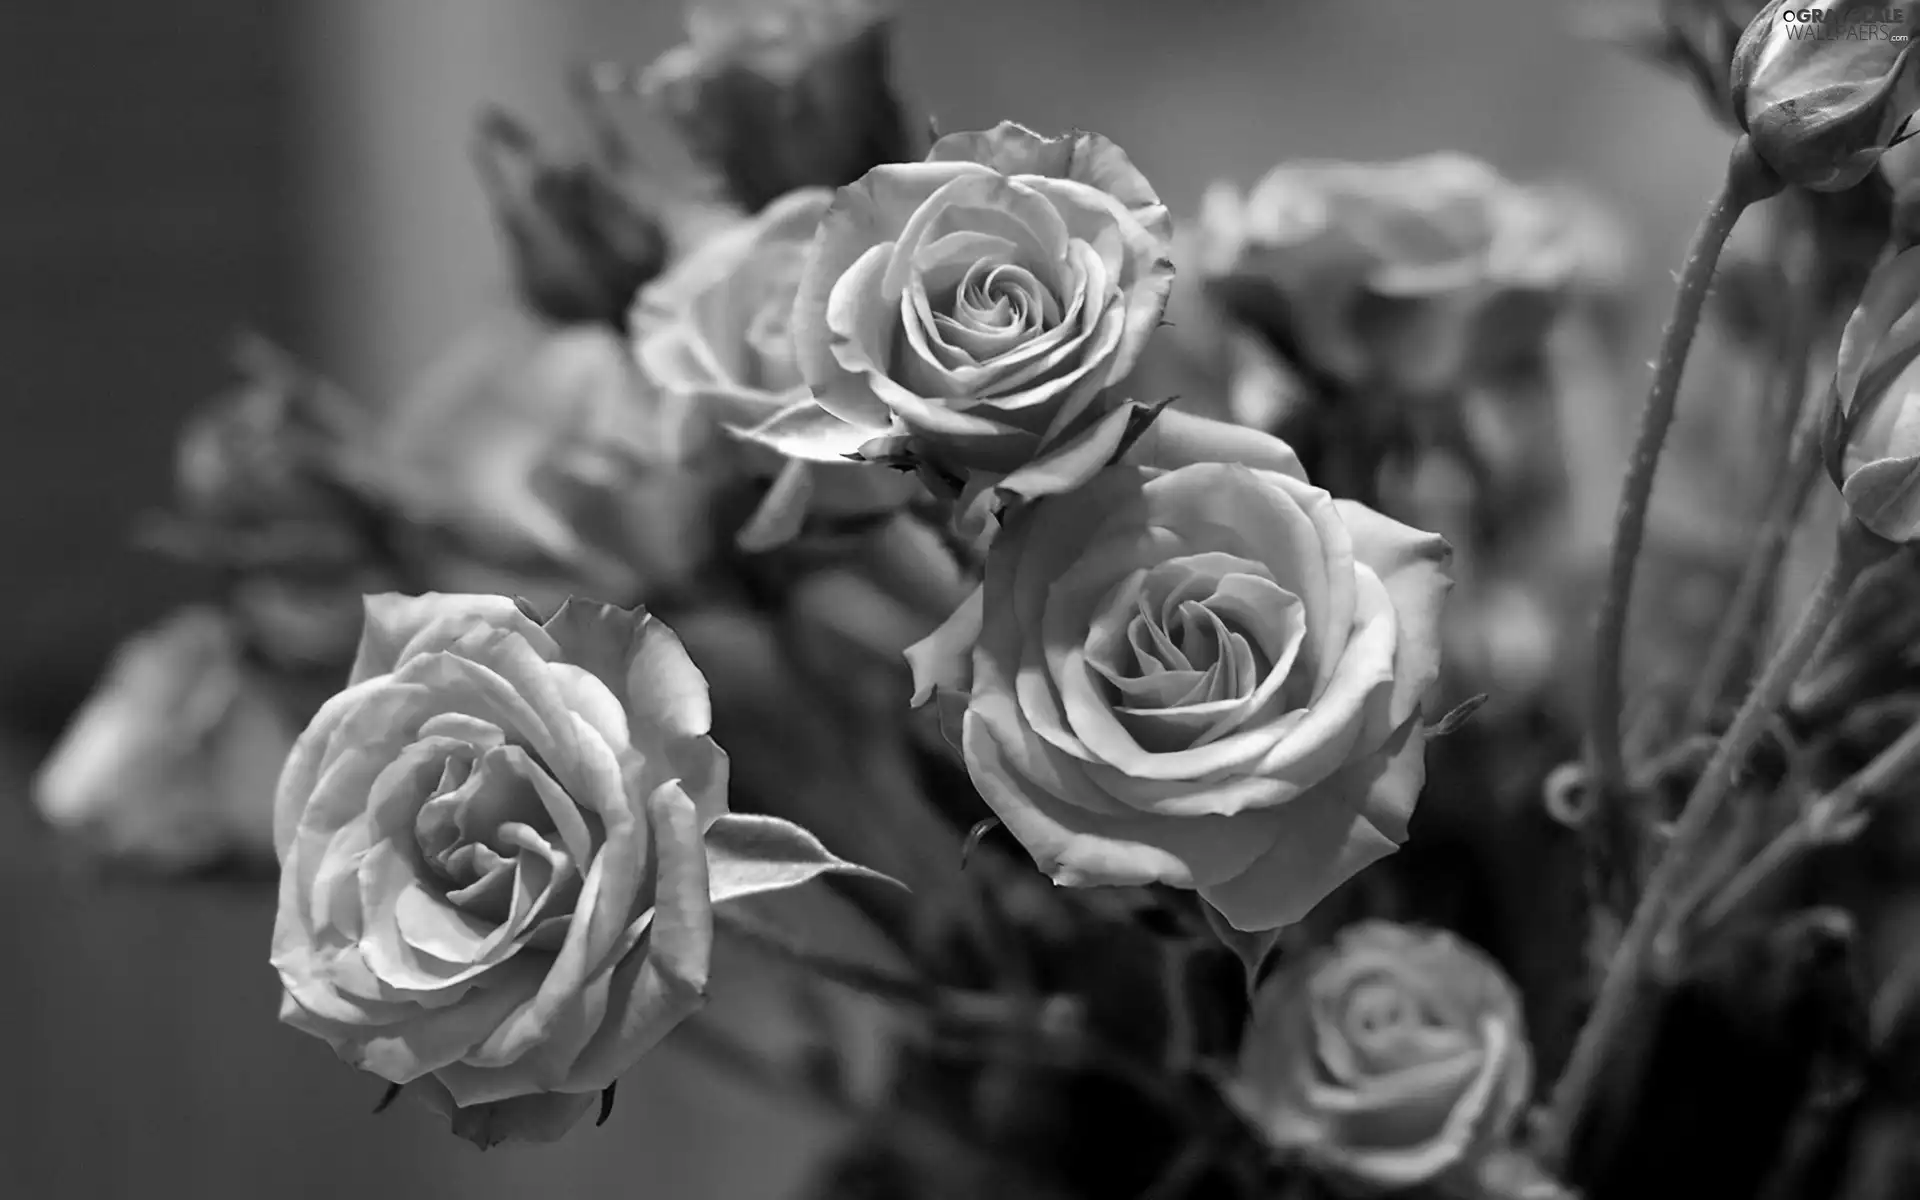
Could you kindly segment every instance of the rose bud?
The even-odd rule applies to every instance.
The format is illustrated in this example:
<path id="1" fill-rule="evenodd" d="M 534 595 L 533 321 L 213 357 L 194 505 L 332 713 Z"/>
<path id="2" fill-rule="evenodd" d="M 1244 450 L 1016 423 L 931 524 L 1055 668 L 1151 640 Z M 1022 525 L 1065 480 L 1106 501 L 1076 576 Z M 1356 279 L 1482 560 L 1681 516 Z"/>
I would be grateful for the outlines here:
<path id="1" fill-rule="evenodd" d="M 158 549 L 231 567 L 333 569 L 364 561 L 379 502 L 370 489 L 366 468 L 373 414 L 260 339 L 243 341 L 235 356 L 246 381 L 211 401 L 187 420 L 176 445 L 174 509 L 151 530 Z"/>
<path id="2" fill-rule="evenodd" d="M 804 187 L 835 187 L 852 182 L 877 165 L 915 158 L 905 119 L 889 79 L 891 9 L 883 0 L 776 0 L 772 3 L 724 5 L 701 0 L 688 13 L 689 42 L 666 53 L 645 73 L 642 88 L 664 105 L 693 151 L 722 176 L 736 203 L 754 213 L 787 192 Z"/>
<path id="3" fill-rule="evenodd" d="M 1898 253 L 1873 274 L 1842 335 L 1834 384 L 1835 394 L 1825 449 L 1828 472 L 1840 489 L 1851 519 L 1886 541 L 1906 543 L 1920 535 L 1920 383 L 1920 247 Z"/>
<path id="4" fill-rule="evenodd" d="M 542 153 L 532 132 L 509 114 L 496 109 L 481 116 L 472 152 L 509 251 L 512 270 L 523 300 L 534 311 L 554 322 L 603 324 L 622 329 L 634 292 L 661 270 L 669 253 L 668 238 L 659 221 L 634 200 L 602 165 L 592 162 L 556 163 Z"/>
<path id="5" fill-rule="evenodd" d="M 32 785 L 35 805 L 52 826 L 104 855 L 168 873 L 206 868 L 232 853 L 265 861 L 271 856 L 271 798 L 275 780 L 297 733 L 258 674 L 243 663 L 236 633 L 218 611 L 196 606 L 179 611 L 119 648 L 93 694 L 76 713 Z"/>
<path id="6" fill-rule="evenodd" d="M 1883 4 L 1840 0 L 1810 11 L 1793 0 L 1774 0 L 1752 20 L 1737 45 L 1730 78 L 1730 97 L 1735 117 L 1761 159 L 1786 182 L 1814 191 L 1838 191 L 1853 187 L 1870 173 L 1920 103 L 1920 80 L 1911 64 L 1911 35 L 1920 31 L 1920 5 L 1891 10 Z M 1821 14 L 1817 22 L 1804 19 L 1813 13 Z"/>
<path id="7" fill-rule="evenodd" d="M 1332 945 L 1283 966 L 1259 990 L 1228 1098 L 1275 1150 L 1298 1155 L 1334 1177 L 1367 1189 L 1408 1188 L 1465 1172 L 1507 1140 L 1531 1095 L 1532 1058 L 1515 989 L 1491 958 L 1449 933 L 1368 920 L 1345 928 Z"/>

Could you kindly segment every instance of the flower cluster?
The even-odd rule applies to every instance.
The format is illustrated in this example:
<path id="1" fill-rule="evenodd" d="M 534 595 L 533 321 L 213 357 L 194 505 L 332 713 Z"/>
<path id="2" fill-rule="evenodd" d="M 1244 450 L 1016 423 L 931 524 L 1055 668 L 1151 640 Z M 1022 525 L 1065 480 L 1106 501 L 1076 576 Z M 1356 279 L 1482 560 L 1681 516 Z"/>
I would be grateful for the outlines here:
<path id="1" fill-rule="evenodd" d="M 227 588 L 129 643 L 37 777 L 34 797 L 48 824 L 105 855 L 185 874 L 237 856 L 275 874 L 280 1018 L 481 1144 L 563 1136 L 668 1036 L 762 1067 L 840 1107 L 943 1126 L 885 1148 L 961 1145 L 947 1187 L 978 1195 L 1030 1173 L 1100 1195 L 1440 1194 L 1490 1200 L 1606 1193 L 1602 1146 L 1664 1144 L 1626 1109 L 1683 1042 L 1738 1046 L 1772 1074 L 1745 1099 L 1754 1137 L 1780 1142 L 1853 1019 L 1851 918 L 1780 912 L 1786 866 L 1849 840 L 1919 758 L 1911 668 L 1896 607 L 1914 588 L 1920 263 L 1885 160 L 1919 103 L 1905 14 L 1833 5 L 1820 20 L 1884 25 L 1899 38 L 1801 38 L 1782 3 L 1665 3 L 1663 55 L 1687 65 L 1739 140 L 1685 268 L 1628 474 L 1603 590 L 1579 510 L 1611 397 L 1627 256 L 1620 227 L 1570 188 L 1517 183 L 1458 153 L 1384 163 L 1282 162 L 1245 190 L 1219 182 L 1179 228 L 1145 168 L 1108 136 L 1012 123 L 918 139 L 888 78 L 890 11 L 867 0 L 782 0 L 722 17 L 696 7 L 688 43 L 640 74 L 599 67 L 574 81 L 590 150 L 557 154 L 507 113 L 486 113 L 473 144 L 514 290 L 389 404 L 365 405 L 256 341 L 242 355 L 246 381 L 182 432 L 172 507 L 144 527 L 149 544 L 217 568 Z M 1648 513 L 1653 475 L 1719 252 L 1746 208 L 1784 190 L 1793 204 L 1757 270 L 1722 281 L 1729 354 L 1768 394 L 1737 413 L 1781 484 L 1727 599 L 1695 619 L 1676 590 L 1634 649 L 1702 667 L 1677 727 L 1622 730 L 1626 612 Z M 704 1009 L 724 939 L 794 967 L 800 1050 L 772 1050 Z M 1760 646 L 1787 541 L 1823 463 L 1846 513 L 1830 564 L 1777 648 Z M 642 171 L 608 99 L 628 92 L 660 104 L 709 179 Z M 847 1063 L 883 1038 L 815 993 L 825 983 L 888 1001 L 908 1030 L 863 1092 Z M 1759 980 L 1745 1018 L 1679 1037 L 1707 979 L 1714 1014 L 1740 1005 L 1722 977 Z M 1098 1131 L 1102 1171 L 1029 1161 Z M 1771 656 L 1729 724 L 1718 709 L 1761 647 Z M 1594 662 L 1574 652 L 1592 590 L 1604 593 Z M 1537 1126 L 1525 1121 L 1539 1070 L 1567 1067 Z M 1764 904 L 1795 937 L 1729 932 Z M 1721 814 L 1733 788 L 1772 792 L 1734 827 Z M 1561 1017 L 1598 992 L 1578 1037 Z"/>

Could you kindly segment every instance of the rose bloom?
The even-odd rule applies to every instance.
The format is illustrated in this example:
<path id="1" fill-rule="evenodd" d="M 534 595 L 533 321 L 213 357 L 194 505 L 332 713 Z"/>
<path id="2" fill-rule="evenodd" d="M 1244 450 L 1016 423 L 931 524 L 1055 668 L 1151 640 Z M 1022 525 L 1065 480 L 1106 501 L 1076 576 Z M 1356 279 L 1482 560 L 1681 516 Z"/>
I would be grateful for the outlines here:
<path id="1" fill-rule="evenodd" d="M 1827 465 L 1852 517 L 1869 531 L 1892 542 L 1909 542 L 1920 536 L 1920 437 L 1920 366 L 1920 248 L 1904 250 L 1875 271 L 1843 333 L 1835 378 L 1836 407 L 1827 447 Z"/>
<path id="2" fill-rule="evenodd" d="M 1208 190 L 1200 215 L 1202 270 L 1233 312 L 1265 330 L 1304 366 L 1346 388 L 1379 387 L 1417 396 L 1441 394 L 1538 350 L 1564 297 L 1611 252 L 1597 242 L 1589 208 L 1561 202 L 1549 192 L 1516 186 L 1476 159 L 1444 152 L 1391 163 L 1297 162 L 1275 167 L 1244 196 L 1224 182 Z"/>
<path id="3" fill-rule="evenodd" d="M 1274 1147 L 1303 1154 L 1324 1170 L 1370 1188 L 1394 1189 L 1414 1186 L 1473 1161 L 1506 1139 L 1530 1097 L 1533 1065 L 1515 989 L 1491 959 L 1449 933 L 1369 920 L 1344 929 L 1333 945 L 1279 969 L 1258 991 L 1229 1099 Z"/>
<path id="4" fill-rule="evenodd" d="M 909 650 L 918 701 L 966 702 L 960 737 L 968 771 L 987 804 L 1058 884 L 1163 884 L 1194 889 L 1240 930 L 1268 929 L 1295 921 L 1341 882 L 1399 846 L 1424 777 L 1422 700 L 1439 673 L 1440 624 L 1451 550 L 1445 542 L 1311 486 L 1288 445 L 1260 432 L 1166 410 L 1120 463 L 1076 489 L 1021 507 L 1006 519 L 986 558 L 984 586 L 931 637 Z"/>
<path id="5" fill-rule="evenodd" d="M 490 1130 L 501 1121 L 553 1119 L 556 1135 L 644 1052 L 703 1001 L 712 928 L 706 838 L 724 821 L 728 759 L 710 738 L 707 686 L 671 631 L 646 615 L 573 600 L 540 625 L 504 597 L 434 595 L 368 597 L 364 637 L 346 689 L 325 704 L 291 751 L 274 800 L 274 838 L 283 871 L 271 957 L 285 990 L 281 1019 L 330 1043 L 345 1060 L 395 1083 L 420 1083 L 430 1102 L 450 1111 L 519 1100 L 513 1108 L 466 1114 L 468 1128 Z M 563 1092 L 573 1103 L 525 1098 Z"/>
<path id="6" fill-rule="evenodd" d="M 378 433 L 381 478 L 418 531 L 408 550 L 433 586 L 465 591 L 525 594 L 553 602 L 572 590 L 629 601 L 683 584 L 713 551 L 711 503 L 717 481 L 704 454 L 710 437 L 702 418 L 645 383 L 619 333 L 599 325 L 556 326 L 516 310 L 498 314 L 459 340 L 395 405 Z"/>
<path id="7" fill-rule="evenodd" d="M 199 606 L 182 609 L 119 648 L 93 694 L 77 712 L 33 781 L 33 802 L 50 825 L 106 855 L 166 871 L 197 870 L 233 853 L 265 861 L 270 857 L 272 809 L 268 799 L 296 732 L 259 674 L 243 662 L 239 636 L 219 611 Z"/>
<path id="8" fill-rule="evenodd" d="M 791 410 L 761 430 L 762 440 L 796 456 L 832 462 L 887 434 L 909 440 L 916 454 L 950 473 L 1013 471 L 1097 412 L 1101 391 L 1129 373 L 1160 318 L 1171 282 L 1170 218 L 1146 180 L 1115 144 L 1091 133 L 1049 139 L 1010 122 L 991 130 L 943 136 L 922 163 L 883 165 L 836 192 L 805 260 L 791 324 L 798 367 L 817 405 Z"/>
<path id="9" fill-rule="evenodd" d="M 795 406 L 811 408 L 811 400 L 796 360 L 790 327 L 803 261 L 834 194 L 827 188 L 790 192 L 754 217 L 709 238 L 638 296 L 632 321 L 638 362 L 650 381 L 672 400 L 736 430 L 751 430 Z M 809 464 L 752 442 L 742 442 L 750 470 L 775 482 L 743 538 L 750 548 L 763 548 L 792 536 L 809 509 L 829 516 L 884 512 L 901 506 L 918 489 L 914 479 L 886 468 L 847 462 Z"/>

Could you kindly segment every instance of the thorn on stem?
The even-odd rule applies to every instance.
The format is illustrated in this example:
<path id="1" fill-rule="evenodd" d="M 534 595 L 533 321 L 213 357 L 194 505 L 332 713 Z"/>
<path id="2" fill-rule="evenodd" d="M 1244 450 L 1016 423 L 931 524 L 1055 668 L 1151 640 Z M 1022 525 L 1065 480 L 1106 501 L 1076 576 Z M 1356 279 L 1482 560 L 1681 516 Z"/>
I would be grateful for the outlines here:
<path id="1" fill-rule="evenodd" d="M 372 1111 L 376 1115 L 380 1114 L 387 1110 L 399 1095 L 405 1085 L 390 1082 Z"/>
<path id="2" fill-rule="evenodd" d="M 617 1080 L 607 1086 L 601 1093 L 599 1113 L 595 1122 L 596 1127 L 603 1126 L 610 1117 L 613 1110 L 617 1084 Z"/>

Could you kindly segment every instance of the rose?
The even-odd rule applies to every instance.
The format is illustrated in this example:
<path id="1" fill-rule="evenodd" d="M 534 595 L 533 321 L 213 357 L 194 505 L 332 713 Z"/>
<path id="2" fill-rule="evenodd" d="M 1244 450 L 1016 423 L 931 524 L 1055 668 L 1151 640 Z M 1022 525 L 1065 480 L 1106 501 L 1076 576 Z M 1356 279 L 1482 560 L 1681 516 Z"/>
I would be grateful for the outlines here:
<path id="1" fill-rule="evenodd" d="M 1785 181 L 1813 191 L 1841 191 L 1854 187 L 1871 173 L 1920 104 L 1920 73 L 1913 67 L 1911 35 L 1920 33 L 1920 7 L 1897 8 L 1854 0 L 1834 0 L 1821 6 L 1817 28 L 1800 19 L 1811 14 L 1790 0 L 1774 0 L 1753 18 L 1736 46 L 1730 77 L 1730 99 L 1734 115 L 1759 158 Z M 1871 32 L 1904 36 L 1864 36 Z"/>
<path id="2" fill-rule="evenodd" d="M 796 362 L 789 327 L 803 260 L 833 195 L 829 189 L 792 191 L 754 217 L 711 237 L 639 295 L 632 320 L 638 361 L 650 381 L 672 400 L 734 429 L 752 429 L 796 405 L 808 405 L 808 392 Z M 751 470 L 776 480 L 742 537 L 749 548 L 765 548 L 792 536 L 808 509 L 838 515 L 882 512 L 902 505 L 914 491 L 914 480 L 884 468 L 850 463 L 811 463 L 787 458 L 757 444 L 744 441 Z"/>
<path id="3" fill-rule="evenodd" d="M 264 678 L 243 662 L 237 633 L 219 611 L 199 606 L 182 609 L 119 648 L 92 696 L 77 712 L 34 780 L 32 798 L 53 828 L 80 839 L 106 855 L 172 872 L 205 867 L 230 852 L 265 861 L 271 846 L 271 808 L 267 798 L 296 733 Z"/>
<path id="4" fill-rule="evenodd" d="M 793 313 L 795 357 L 816 404 L 796 407 L 761 429 L 761 440 L 797 457 L 833 462 L 886 435 L 908 441 L 913 454 L 950 474 L 1011 472 L 1104 410 L 1095 398 L 1130 371 L 1158 322 L 1171 284 L 1170 219 L 1149 184 L 1116 145 L 1092 133 L 1049 138 L 1005 122 L 989 131 L 943 136 L 922 163 L 882 165 L 836 193 L 807 256 Z"/>
<path id="5" fill-rule="evenodd" d="M 1472 1162 L 1506 1139 L 1531 1094 L 1532 1063 L 1516 991 L 1491 959 L 1449 933 L 1369 920 L 1344 929 L 1333 945 L 1279 970 L 1258 991 L 1229 1099 L 1275 1148 L 1299 1152 L 1331 1173 L 1370 1188 L 1411 1187 Z"/>
<path id="6" fill-rule="evenodd" d="M 1241 318 L 1264 329 L 1302 365 L 1346 388 L 1382 388 L 1418 396 L 1447 392 L 1538 351 L 1563 298 L 1611 254 L 1587 207 L 1563 203 L 1546 192 L 1516 186 L 1477 160 L 1455 154 L 1436 154 L 1390 163 L 1298 162 L 1275 167 L 1243 197 L 1229 184 L 1214 184 L 1202 203 L 1199 255 L 1211 289 Z"/>
<path id="7" fill-rule="evenodd" d="M 701 1004 L 707 987 L 713 906 L 847 867 L 801 830 L 770 818 L 726 814 L 727 758 L 711 739 L 707 685 L 673 633 L 647 615 L 571 599 L 541 624 L 503 597 L 434 595 L 368 597 L 365 630 L 347 688 L 324 705 L 288 756 L 275 798 L 274 835 L 282 872 L 271 959 L 284 986 L 281 1020 L 327 1041 L 345 1059 L 396 1084 L 414 1084 L 472 1137 L 557 1136 L 638 1057 Z"/>
<path id="8" fill-rule="evenodd" d="M 1853 519 L 1877 536 L 1902 544 L 1920 537 L 1920 394 L 1920 263 L 1919 248 L 1902 251 L 1874 272 L 1843 332 L 1835 377 L 1835 400 L 1826 448 L 1827 467 Z"/>
<path id="9" fill-rule="evenodd" d="M 393 408 L 378 435 L 381 477 L 415 530 L 409 553 L 432 586 L 538 595 L 552 601 L 572 590 L 629 600 L 685 583 L 713 552 L 711 505 L 716 481 L 707 452 L 707 428 L 696 412 L 645 384 L 618 333 L 598 325 L 556 326 L 518 312 L 503 312 L 456 343 Z"/>
<path id="10" fill-rule="evenodd" d="M 1424 776 L 1421 701 L 1435 679 L 1449 548 L 1444 541 L 1311 487 L 1285 442 L 1238 426 L 1165 411 L 1119 465 L 1101 471 L 1080 488 L 1015 509 L 987 553 L 984 586 L 933 635 L 909 650 L 919 703 L 942 691 L 967 696 L 960 738 L 969 773 L 987 804 L 1058 884 L 1163 884 L 1194 889 L 1240 930 L 1271 928 L 1298 919 L 1335 886 L 1398 846 Z"/>

